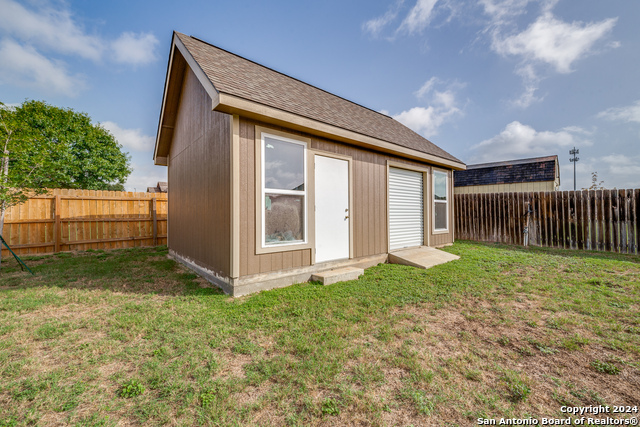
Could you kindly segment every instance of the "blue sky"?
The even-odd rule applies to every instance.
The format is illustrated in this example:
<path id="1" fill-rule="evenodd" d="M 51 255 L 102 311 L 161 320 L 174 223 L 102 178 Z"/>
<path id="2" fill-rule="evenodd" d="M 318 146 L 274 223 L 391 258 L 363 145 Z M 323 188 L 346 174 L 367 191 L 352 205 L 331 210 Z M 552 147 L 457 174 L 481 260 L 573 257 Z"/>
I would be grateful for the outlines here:
<path id="1" fill-rule="evenodd" d="M 640 2 L 631 0 L 477 0 L 352 0 L 312 2 L 288 1 L 113 1 L 0 0 L 0 101 L 13 105 L 32 98 L 85 112 L 112 132 L 132 157 L 134 170 L 125 187 L 140 191 L 166 178 L 166 168 L 153 165 L 152 157 L 172 32 L 179 31 L 199 38 L 368 107 L 389 114 L 467 163 L 476 163 L 557 154 L 560 158 L 562 189 L 573 189 L 573 175 L 568 151 L 575 145 L 580 150 L 577 187 L 588 187 L 594 170 L 607 188 L 640 188 L 640 33 L 636 28 L 640 17 Z"/>

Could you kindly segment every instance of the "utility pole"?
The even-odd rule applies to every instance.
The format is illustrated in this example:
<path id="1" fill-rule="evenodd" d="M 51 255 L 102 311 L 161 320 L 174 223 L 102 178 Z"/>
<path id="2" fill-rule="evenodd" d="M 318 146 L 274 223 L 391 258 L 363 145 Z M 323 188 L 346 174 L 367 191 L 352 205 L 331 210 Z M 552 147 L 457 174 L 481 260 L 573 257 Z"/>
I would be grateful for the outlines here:
<path id="1" fill-rule="evenodd" d="M 577 156 L 578 153 L 579 155 L 579 150 L 575 148 L 575 145 L 571 151 L 570 149 L 570 154 L 574 156 L 569 160 L 573 163 L 574 167 L 574 192 L 576 189 L 576 163 L 580 160 Z"/>

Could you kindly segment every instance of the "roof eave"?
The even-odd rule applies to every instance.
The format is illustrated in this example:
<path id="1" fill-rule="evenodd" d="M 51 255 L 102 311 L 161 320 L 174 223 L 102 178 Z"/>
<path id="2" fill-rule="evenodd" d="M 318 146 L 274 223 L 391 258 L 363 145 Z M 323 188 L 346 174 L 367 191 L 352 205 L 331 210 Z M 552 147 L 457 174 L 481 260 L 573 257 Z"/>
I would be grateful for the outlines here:
<path id="1" fill-rule="evenodd" d="M 174 30 L 172 41 L 172 47 L 167 69 L 163 99 L 154 153 L 154 163 L 158 165 L 167 165 L 167 159 L 173 135 L 173 124 L 175 120 L 175 113 L 170 112 L 174 106 L 177 111 L 177 104 L 179 100 L 179 88 L 175 91 L 171 85 L 180 86 L 183 75 L 177 76 L 180 72 L 178 63 L 183 60 L 194 73 L 212 101 L 212 110 L 239 115 L 269 123 L 355 145 L 384 152 L 457 170 L 466 170 L 466 165 L 462 162 L 444 158 L 402 146 L 325 123 L 309 118 L 218 91 L 201 67 L 178 36 Z M 177 52 L 182 57 L 178 60 Z"/>
<path id="2" fill-rule="evenodd" d="M 231 114 L 235 114 L 272 124 L 355 145 L 400 156 L 406 158 L 417 160 L 457 170 L 466 170 L 466 165 L 462 163 L 429 154 L 355 132 L 272 107 L 222 92 L 218 92 L 218 104 L 213 106 L 214 110 Z"/>
<path id="3" fill-rule="evenodd" d="M 170 103 L 175 103 L 176 111 L 180 92 L 183 75 L 176 76 L 182 72 L 177 62 L 184 61 L 194 73 L 203 87 L 212 100 L 212 110 L 219 103 L 217 90 L 183 43 L 174 31 L 172 39 L 172 43 L 166 75 L 163 97 L 153 158 L 156 165 L 167 165 L 167 158 L 173 134 L 173 123 L 175 120 L 175 115 L 166 113 Z M 170 92 L 172 85 L 181 86 L 176 88 L 177 92 L 172 96 Z M 182 57 L 178 60 L 177 53 Z"/>

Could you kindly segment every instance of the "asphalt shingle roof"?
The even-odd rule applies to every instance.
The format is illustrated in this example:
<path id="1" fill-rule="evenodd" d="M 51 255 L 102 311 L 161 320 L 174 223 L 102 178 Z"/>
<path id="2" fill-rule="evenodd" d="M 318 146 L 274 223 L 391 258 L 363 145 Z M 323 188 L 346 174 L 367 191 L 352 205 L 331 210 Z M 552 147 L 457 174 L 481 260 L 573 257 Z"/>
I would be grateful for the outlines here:
<path id="1" fill-rule="evenodd" d="M 180 33 L 176 34 L 218 91 L 354 132 L 455 162 L 462 162 L 431 142 L 390 117 L 367 108 L 234 54 L 195 38 Z"/>
<path id="2" fill-rule="evenodd" d="M 466 170 L 454 172 L 454 187 L 460 187 L 482 185 L 504 184 L 530 182 L 554 181 L 556 177 L 556 168 L 557 156 L 543 157 L 472 165 L 468 165 Z"/>

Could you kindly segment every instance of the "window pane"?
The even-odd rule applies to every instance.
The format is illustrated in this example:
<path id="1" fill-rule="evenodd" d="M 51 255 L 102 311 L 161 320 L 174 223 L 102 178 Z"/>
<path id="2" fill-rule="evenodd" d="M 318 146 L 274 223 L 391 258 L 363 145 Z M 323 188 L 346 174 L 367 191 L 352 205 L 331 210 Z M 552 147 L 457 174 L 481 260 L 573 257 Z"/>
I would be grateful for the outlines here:
<path id="1" fill-rule="evenodd" d="M 447 174 L 442 172 L 437 172 L 437 170 L 434 174 L 434 194 L 435 200 L 447 200 Z"/>
<path id="2" fill-rule="evenodd" d="M 304 241 L 304 196 L 283 195 L 268 193 L 265 196 L 265 244 L 269 245 L 281 243 L 290 243 Z"/>
<path id="3" fill-rule="evenodd" d="M 447 203 L 435 202 L 435 229 L 438 230 L 447 229 Z"/>
<path id="4" fill-rule="evenodd" d="M 265 180 L 265 188 L 288 190 L 295 190 L 304 191 L 304 146 L 267 137 L 264 138 Z"/>

